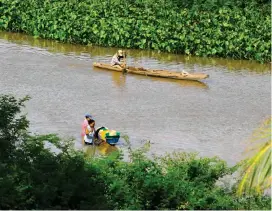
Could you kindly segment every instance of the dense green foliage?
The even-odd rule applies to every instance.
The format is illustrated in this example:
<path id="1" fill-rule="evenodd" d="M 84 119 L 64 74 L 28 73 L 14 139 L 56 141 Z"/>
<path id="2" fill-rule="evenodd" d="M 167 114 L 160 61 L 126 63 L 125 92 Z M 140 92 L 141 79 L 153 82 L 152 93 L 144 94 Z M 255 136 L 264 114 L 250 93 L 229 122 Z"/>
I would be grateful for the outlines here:
<path id="1" fill-rule="evenodd" d="M 0 101 L 0 209 L 123 209 L 257 209 L 269 209 L 271 205 L 270 198 L 261 196 L 237 197 L 234 191 L 226 190 L 216 185 L 216 181 L 223 176 L 231 173 L 236 169 L 227 167 L 225 162 L 217 158 L 200 158 L 196 155 L 183 153 L 159 158 L 149 159 L 144 156 L 144 149 L 129 151 L 131 162 L 123 162 L 121 154 L 113 154 L 108 157 L 87 157 L 83 152 L 74 150 L 70 141 L 62 141 L 56 135 L 34 136 L 27 132 L 29 122 L 25 116 L 20 116 L 20 110 L 27 98 L 16 100 L 13 96 L 1 95 Z M 59 150 L 51 147 L 56 146 Z"/>
<path id="2" fill-rule="evenodd" d="M 237 59 L 251 59 L 266 62 L 271 61 L 270 53 L 271 45 L 270 1 L 264 0 L 175 0 L 168 1 L 164 0 L 129 0 L 125 1 L 115 0 L 2 0 L 0 4 L 0 29 L 23 32 L 44 38 L 55 39 L 67 42 L 131 48 L 150 49 L 191 55 L 229 57 Z"/>

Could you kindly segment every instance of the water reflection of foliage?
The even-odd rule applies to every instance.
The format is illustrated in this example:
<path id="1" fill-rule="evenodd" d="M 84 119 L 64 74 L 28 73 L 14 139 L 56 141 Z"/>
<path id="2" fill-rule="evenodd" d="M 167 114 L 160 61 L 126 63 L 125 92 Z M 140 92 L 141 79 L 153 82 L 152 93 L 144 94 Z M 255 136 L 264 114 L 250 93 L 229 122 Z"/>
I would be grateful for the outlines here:
<path id="1" fill-rule="evenodd" d="M 138 60 L 142 58 L 154 58 L 155 60 L 162 61 L 167 65 L 172 63 L 188 65 L 195 65 L 207 67 L 214 66 L 221 66 L 228 69 L 230 71 L 238 71 L 240 70 L 253 72 L 258 73 L 270 73 L 270 64 L 261 64 L 254 61 L 241 60 L 237 60 L 218 58 L 207 58 L 203 57 L 187 56 L 176 54 L 164 53 L 160 53 L 156 51 L 146 50 L 138 50 L 128 49 L 128 56 Z M 50 52 L 54 53 L 58 53 L 80 55 L 84 54 L 92 57 L 96 57 L 111 56 L 116 52 L 117 48 L 109 48 L 94 46 L 88 46 L 71 44 L 63 43 L 57 41 L 51 40 L 47 40 L 33 37 L 28 35 L 16 33 L 0 32 L 0 38 L 13 42 L 20 44 L 26 44 L 37 47 L 46 49 Z"/>

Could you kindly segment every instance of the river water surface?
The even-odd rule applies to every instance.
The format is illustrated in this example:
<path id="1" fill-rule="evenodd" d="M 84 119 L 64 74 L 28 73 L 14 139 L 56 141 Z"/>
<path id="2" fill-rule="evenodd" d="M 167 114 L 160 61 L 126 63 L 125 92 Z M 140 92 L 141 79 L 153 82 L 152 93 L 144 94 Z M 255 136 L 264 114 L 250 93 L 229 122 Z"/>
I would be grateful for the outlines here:
<path id="1" fill-rule="evenodd" d="M 165 69 L 178 71 L 185 70 L 189 72 L 203 72 L 211 76 L 207 79 L 200 82 L 180 81 L 132 75 L 124 75 L 120 73 L 97 69 L 92 67 L 92 63 L 97 61 L 108 63 L 117 49 L 66 44 L 40 39 L 20 34 L 0 32 L 0 94 L 13 94 L 19 97 L 30 95 L 32 99 L 27 103 L 26 109 L 31 125 L 31 131 L 39 134 L 52 133 L 57 133 L 65 137 L 74 137 L 76 146 L 81 148 L 80 133 L 80 126 L 87 111 L 95 117 L 97 126 L 105 126 L 119 131 L 123 134 L 128 135 L 133 146 L 137 147 L 142 145 L 144 140 L 151 140 L 151 152 L 160 155 L 166 152 L 181 151 L 199 152 L 203 156 L 218 156 L 232 165 L 243 158 L 243 152 L 246 148 L 252 132 L 271 113 L 270 66 L 247 61 L 238 61 L 223 59 L 188 57 L 180 55 L 160 53 L 150 51 L 128 50 L 128 56 L 127 63 L 132 66 L 141 66 L 146 68 Z M 124 140 L 120 140 L 121 147 Z"/>

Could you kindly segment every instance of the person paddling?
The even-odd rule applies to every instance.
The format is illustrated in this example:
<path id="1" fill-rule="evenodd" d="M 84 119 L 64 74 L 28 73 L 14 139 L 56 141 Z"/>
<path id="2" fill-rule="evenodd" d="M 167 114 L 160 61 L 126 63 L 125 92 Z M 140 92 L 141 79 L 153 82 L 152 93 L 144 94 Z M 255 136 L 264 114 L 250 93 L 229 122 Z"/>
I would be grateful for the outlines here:
<path id="1" fill-rule="evenodd" d="M 122 50 L 118 50 L 116 54 L 114 54 L 114 56 L 112 58 L 111 62 L 111 66 L 116 67 L 122 69 L 127 65 L 124 62 L 122 65 L 121 60 L 122 59 L 126 58 L 126 55 L 124 51 Z"/>

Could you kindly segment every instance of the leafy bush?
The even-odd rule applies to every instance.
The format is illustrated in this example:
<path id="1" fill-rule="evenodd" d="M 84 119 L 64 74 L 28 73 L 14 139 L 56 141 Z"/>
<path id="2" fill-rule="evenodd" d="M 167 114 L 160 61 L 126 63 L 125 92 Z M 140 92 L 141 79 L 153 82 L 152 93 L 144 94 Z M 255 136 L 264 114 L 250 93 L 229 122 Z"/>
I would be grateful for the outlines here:
<path id="1" fill-rule="evenodd" d="M 0 196 L 0 209 L 110 209 L 104 197 L 105 186 L 99 176 L 99 169 L 96 169 L 91 166 L 86 164 L 83 154 L 71 149 L 69 142 L 61 142 L 59 138 L 55 135 L 37 136 L 31 136 L 27 133 L 28 123 L 25 116 L 17 117 L 23 104 L 28 97 L 17 101 L 13 96 L 0 96 Z M 61 149 L 61 153 L 54 153 L 49 149 L 45 148 L 45 141 L 51 142 Z"/>
<path id="2" fill-rule="evenodd" d="M 267 209 L 270 205 L 269 197 L 264 197 L 256 196 L 245 198 L 236 196 L 234 192 L 228 193 L 214 184 L 218 179 L 225 175 L 231 174 L 237 168 L 228 168 L 225 162 L 217 158 L 198 158 L 196 154 L 178 153 L 171 156 L 166 156 L 152 161 L 142 156 L 134 158 L 131 163 L 125 163 L 121 161 L 108 161 L 102 160 L 94 164 L 103 169 L 105 181 L 108 187 L 107 195 L 107 201 L 114 206 L 114 209 L 138 209 L 143 210 L 166 209 L 210 209 L 214 210 L 245 209 Z"/>
<path id="3" fill-rule="evenodd" d="M 23 32 L 44 38 L 54 39 L 67 42 L 131 48 L 147 49 L 201 56 L 210 56 L 229 57 L 237 59 L 251 59 L 266 62 L 271 61 L 270 53 L 271 45 L 270 39 L 271 35 L 270 4 L 263 0 L 253 0 L 247 1 L 229 0 L 225 1 L 219 0 L 197 0 L 191 1 L 187 0 L 179 1 L 151 0 L 145 1 L 137 0 L 130 1 L 108 0 L 97 1 L 93 0 L 23 0 L 3 0 L 0 4 L 0 29 Z"/>
<path id="4" fill-rule="evenodd" d="M 239 197 L 234 192 L 227 192 L 214 184 L 222 176 L 233 173 L 237 168 L 228 168 L 225 162 L 217 158 L 200 158 L 195 154 L 181 153 L 155 158 L 151 160 L 144 156 L 144 149 L 130 150 L 131 162 L 122 161 L 122 154 L 113 154 L 108 157 L 87 157 L 80 151 L 76 151 L 71 144 L 71 141 L 62 141 L 55 135 L 33 136 L 27 132 L 28 122 L 25 116 L 19 116 L 21 107 L 28 98 L 17 100 L 12 96 L 0 95 L 0 196 L 0 209 L 112 209 L 233 209 L 269 209 L 271 205 L 270 197 L 261 196 Z M 49 142 L 59 150 L 47 146 Z"/>

